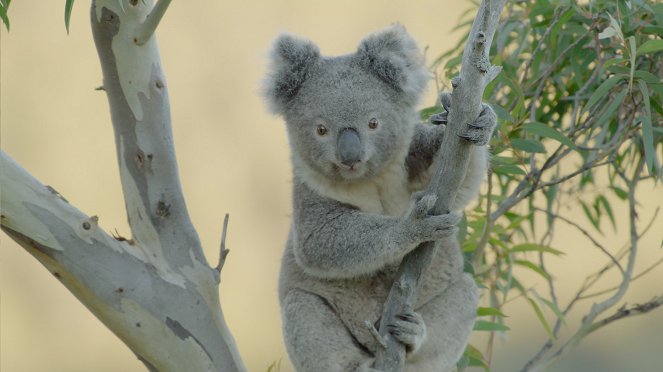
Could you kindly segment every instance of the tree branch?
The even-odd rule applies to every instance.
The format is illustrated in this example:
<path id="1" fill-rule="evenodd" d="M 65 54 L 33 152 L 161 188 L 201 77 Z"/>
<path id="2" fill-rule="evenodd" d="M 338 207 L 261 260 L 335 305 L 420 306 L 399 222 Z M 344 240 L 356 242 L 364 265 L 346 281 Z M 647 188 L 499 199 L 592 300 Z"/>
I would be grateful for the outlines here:
<path id="1" fill-rule="evenodd" d="M 214 268 L 219 276 L 221 272 L 226 260 L 228 254 L 229 254 L 230 250 L 226 248 L 226 244 L 225 244 L 229 219 L 229 214 L 225 214 L 221 239 L 220 246 L 219 260 L 217 266 Z"/>
<path id="2" fill-rule="evenodd" d="M 223 317 L 218 290 L 218 271 L 207 264 L 198 236 L 188 215 L 179 180 L 171 129 L 168 96 L 155 39 L 151 37 L 140 46 L 134 41 L 135 33 L 147 15 L 147 6 L 144 1 L 124 0 L 93 0 L 91 10 L 92 30 L 103 73 L 103 87 L 108 97 L 115 138 L 120 174 L 132 239 L 114 238 L 100 229 L 97 216 L 88 217 L 72 206 L 52 188 L 42 185 L 5 154 L 0 154 L 0 179 L 2 211 L 2 229 L 34 256 L 136 354 L 150 370 L 245 371 L 243 363 Z M 160 0 L 153 11 L 155 27 L 169 1 Z"/>
<path id="3" fill-rule="evenodd" d="M 437 194 L 438 198 L 433 212 L 438 214 L 449 213 L 456 194 L 464 178 L 470 157 L 471 145 L 458 137 L 470 122 L 476 119 L 480 113 L 482 96 L 486 85 L 499 74 L 500 68 L 491 65 L 488 56 L 493 37 L 498 24 L 499 18 L 506 0 L 483 0 L 473 25 L 464 51 L 460 76 L 452 81 L 453 90 L 452 102 L 463 102 L 453 106 L 449 114 L 449 124 L 438 155 L 439 168 L 426 192 Z M 398 278 L 393 285 L 387 299 L 381 319 L 379 332 L 387 344 L 387 348 L 378 350 L 374 366 L 378 369 L 386 371 L 402 371 L 406 354 L 404 346 L 392 337 L 387 330 L 387 325 L 393 323 L 395 316 L 407 309 L 411 309 L 416 301 L 416 293 L 420 279 L 427 268 L 435 251 L 435 242 L 427 242 L 422 244 L 404 258 L 397 274 Z"/>
<path id="4" fill-rule="evenodd" d="M 137 242 L 116 239 L 98 227 L 96 216 L 89 217 L 68 203 L 50 188 L 42 184 L 17 164 L 5 152 L 0 152 L 0 176 L 2 215 L 2 230 L 37 259 L 102 322 L 112 331 L 152 370 L 208 370 L 239 371 L 244 370 L 219 305 L 218 287 L 208 272 L 191 268 L 177 272 L 164 272 L 157 269 L 161 265 L 151 256 L 149 247 Z"/>
<path id="5" fill-rule="evenodd" d="M 136 37 L 134 41 L 137 45 L 142 45 L 150 39 L 154 33 L 172 0 L 159 0 L 154 6 L 151 12 L 147 16 L 143 22 L 138 28 Z"/>

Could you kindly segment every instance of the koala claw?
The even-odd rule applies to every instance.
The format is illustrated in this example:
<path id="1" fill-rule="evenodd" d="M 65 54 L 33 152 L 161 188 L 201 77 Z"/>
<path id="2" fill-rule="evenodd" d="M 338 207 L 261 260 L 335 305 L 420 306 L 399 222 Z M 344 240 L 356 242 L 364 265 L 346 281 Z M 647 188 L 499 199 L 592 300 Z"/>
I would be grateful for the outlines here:
<path id="1" fill-rule="evenodd" d="M 423 192 L 418 192 L 413 195 L 410 207 L 403 218 L 403 222 L 409 242 L 418 244 L 425 241 L 434 241 L 451 236 L 457 232 L 456 224 L 460 221 L 461 215 L 457 213 L 451 213 L 439 215 L 432 215 L 431 211 L 435 205 L 437 199 L 436 195 Z"/>
<path id="2" fill-rule="evenodd" d="M 497 124 L 497 116 L 491 107 L 485 104 L 482 105 L 482 110 L 478 118 L 473 122 L 469 124 L 467 130 L 458 136 L 478 146 L 486 145 L 490 140 L 494 129 Z"/>
<path id="3" fill-rule="evenodd" d="M 429 120 L 431 124 L 437 125 L 441 124 L 446 125 L 448 122 L 448 111 L 445 111 L 445 112 L 434 114 L 431 116 Z"/>
<path id="4" fill-rule="evenodd" d="M 439 98 L 440 102 L 447 112 L 448 112 L 451 107 L 452 100 L 452 96 L 451 92 L 441 92 Z"/>
<path id="5" fill-rule="evenodd" d="M 420 348 L 426 337 L 426 327 L 423 319 L 420 314 L 410 311 L 395 316 L 398 319 L 388 326 L 389 333 L 400 342 L 404 344 L 407 352 L 414 352 Z"/>

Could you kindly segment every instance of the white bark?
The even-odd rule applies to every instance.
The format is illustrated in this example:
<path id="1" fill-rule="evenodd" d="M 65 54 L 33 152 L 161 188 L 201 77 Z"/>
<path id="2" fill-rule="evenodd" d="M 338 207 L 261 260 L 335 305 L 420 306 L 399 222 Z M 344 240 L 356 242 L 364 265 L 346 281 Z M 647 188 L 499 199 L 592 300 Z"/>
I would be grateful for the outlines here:
<path id="1" fill-rule="evenodd" d="M 438 196 L 433 213 L 439 214 L 448 213 L 467 170 L 472 145 L 458 137 L 470 123 L 478 117 L 481 109 L 481 101 L 486 85 L 496 77 L 502 68 L 491 65 L 488 55 L 494 34 L 497 28 L 499 18 L 506 0 L 483 0 L 469 35 L 467 44 L 464 50 L 460 75 L 452 81 L 453 88 L 452 99 L 453 104 L 448 117 L 448 124 L 438 156 L 439 167 L 427 191 Z M 386 347 L 376 354 L 375 368 L 386 371 L 402 371 L 405 359 L 405 347 L 392 337 L 386 326 L 393 323 L 396 315 L 413 308 L 420 279 L 427 268 L 435 251 L 435 243 L 427 242 L 422 244 L 404 258 L 399 269 L 398 278 L 392 287 L 382 315 L 379 333 L 386 343 Z"/>
<path id="2" fill-rule="evenodd" d="M 245 371 L 233 339 L 224 321 L 218 294 L 219 272 L 207 264 L 197 234 L 190 221 L 180 186 L 171 133 L 168 97 L 155 38 L 145 28 L 154 29 L 155 24 L 145 26 L 145 20 L 152 7 L 151 1 L 133 0 L 97 0 L 92 3 L 91 17 L 93 33 L 99 54 L 114 127 L 120 173 L 129 223 L 133 236 L 130 240 L 113 238 L 97 226 L 97 217 L 89 217 L 70 205 L 54 190 L 41 184 L 2 152 L 0 177 L 3 230 L 32 254 L 108 327 L 134 351 L 150 370 L 177 371 Z M 139 32 L 143 40 L 138 43 Z"/>

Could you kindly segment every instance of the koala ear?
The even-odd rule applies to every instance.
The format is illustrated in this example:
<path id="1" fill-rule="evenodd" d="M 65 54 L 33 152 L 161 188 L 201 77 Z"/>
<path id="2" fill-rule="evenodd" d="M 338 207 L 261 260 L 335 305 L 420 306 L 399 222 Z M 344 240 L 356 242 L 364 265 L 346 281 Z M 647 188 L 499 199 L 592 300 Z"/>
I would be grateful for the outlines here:
<path id="1" fill-rule="evenodd" d="M 395 24 L 364 39 L 360 44 L 356 55 L 361 65 L 396 90 L 402 92 L 407 101 L 412 105 L 416 104 L 428 81 L 431 77 L 430 72 L 426 69 L 423 56 L 413 39 L 400 24 Z"/>
<path id="2" fill-rule="evenodd" d="M 297 38 L 291 35 L 283 34 L 277 38 L 272 48 L 270 56 L 271 62 L 269 74 L 265 82 L 264 93 L 270 109 L 273 113 L 280 114 L 284 112 L 287 104 L 297 93 L 309 75 L 310 67 L 319 60 L 320 56 L 318 47 L 310 41 Z"/>

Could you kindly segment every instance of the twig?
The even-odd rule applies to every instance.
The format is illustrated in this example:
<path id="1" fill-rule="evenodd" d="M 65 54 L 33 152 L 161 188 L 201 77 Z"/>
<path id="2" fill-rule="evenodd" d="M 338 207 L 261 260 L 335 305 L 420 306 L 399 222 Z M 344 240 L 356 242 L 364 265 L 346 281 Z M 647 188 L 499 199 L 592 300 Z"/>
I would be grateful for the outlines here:
<path id="1" fill-rule="evenodd" d="M 151 38 L 159 24 L 172 0 L 159 0 L 154 6 L 151 12 L 147 16 L 143 23 L 138 27 L 137 34 L 134 41 L 137 45 L 143 45 Z"/>
<path id="2" fill-rule="evenodd" d="M 474 252 L 474 256 L 473 261 L 475 268 L 482 262 L 484 254 L 485 247 L 488 241 L 494 222 L 491 218 L 492 200 L 492 189 L 493 185 L 492 176 L 492 172 L 493 171 L 489 170 L 487 178 L 487 182 L 488 184 L 486 210 L 485 216 L 486 220 L 484 224 L 484 229 L 481 237 Z"/>
<path id="3" fill-rule="evenodd" d="M 663 305 L 663 295 L 655 297 L 651 300 L 643 304 L 634 305 L 634 306 L 630 308 L 626 308 L 626 304 L 619 309 L 611 316 L 594 323 L 587 333 L 588 334 L 611 323 L 620 319 L 632 316 L 644 314 L 657 308 Z"/>
<path id="4" fill-rule="evenodd" d="M 595 330 L 606 324 L 598 325 L 602 322 L 593 323 L 597 317 L 622 299 L 630 283 L 635 262 L 637 256 L 639 236 L 637 230 L 636 222 L 637 217 L 635 195 L 635 190 L 639 179 L 639 175 L 643 168 L 644 160 L 640 158 L 631 179 L 625 176 L 623 172 L 618 171 L 619 176 L 627 183 L 629 191 L 628 195 L 629 203 L 629 212 L 631 243 L 626 269 L 623 274 L 622 280 L 616 292 L 609 298 L 601 302 L 593 304 L 589 312 L 583 319 L 579 330 L 563 345 L 551 356 L 544 361 L 545 366 L 549 366 L 556 360 L 577 345 L 579 341 Z"/>
<path id="5" fill-rule="evenodd" d="M 568 314 L 575 304 L 579 301 L 590 297 L 582 295 L 607 271 L 614 266 L 613 260 L 611 261 L 595 273 L 587 277 L 581 287 L 573 298 L 562 312 L 563 315 Z M 553 341 L 548 339 L 534 357 L 531 358 L 525 365 L 521 371 L 529 371 L 546 353 L 553 345 Z M 651 228 L 658 215 L 660 209 L 657 208 L 652 218 L 647 225 L 639 235 L 638 238 L 640 238 L 646 234 Z M 562 319 L 558 318 L 553 329 L 553 334 L 556 338 L 561 327 Z M 622 248 L 618 254 L 616 254 L 616 259 L 619 260 L 630 250 L 626 249 L 630 246 L 628 244 L 626 247 Z M 632 281 L 649 271 L 660 263 L 655 263 L 654 265 L 641 273 L 633 277 L 631 281 Z M 619 288 L 617 287 L 610 289 L 613 290 Z"/>
<path id="6" fill-rule="evenodd" d="M 561 16 L 569 7 L 564 6 L 559 8 L 555 12 L 555 17 L 543 34 L 536 46 L 530 57 L 525 64 L 523 74 L 520 81 L 520 86 L 524 86 L 528 76 L 529 70 L 537 53 L 538 53 L 542 50 L 544 45 L 545 45 L 544 41 L 548 36 L 552 30 L 557 24 Z"/>
<path id="7" fill-rule="evenodd" d="M 663 257 L 638 274 L 633 276 L 631 279 L 631 283 L 638 279 L 642 277 L 663 263 Z M 581 296 L 578 298 L 581 300 L 587 299 L 599 296 L 613 291 L 618 289 L 618 285 L 613 287 L 596 292 Z"/>
<path id="8" fill-rule="evenodd" d="M 223 267 L 225 263 L 227 255 L 229 254 L 230 250 L 226 248 L 226 243 L 225 245 L 228 224 L 229 220 L 229 214 L 226 213 L 224 219 L 222 234 L 220 245 L 220 251 L 218 264 L 215 268 L 217 274 L 220 274 Z"/>
<path id="9" fill-rule="evenodd" d="M 586 237 L 600 250 L 607 256 L 609 257 L 614 264 L 618 267 L 622 274 L 624 274 L 624 270 L 620 264 L 612 254 L 601 244 L 585 229 L 578 224 L 562 216 L 538 207 L 533 207 L 534 210 L 542 212 L 547 214 L 568 224 L 572 226 L 582 233 Z"/>

